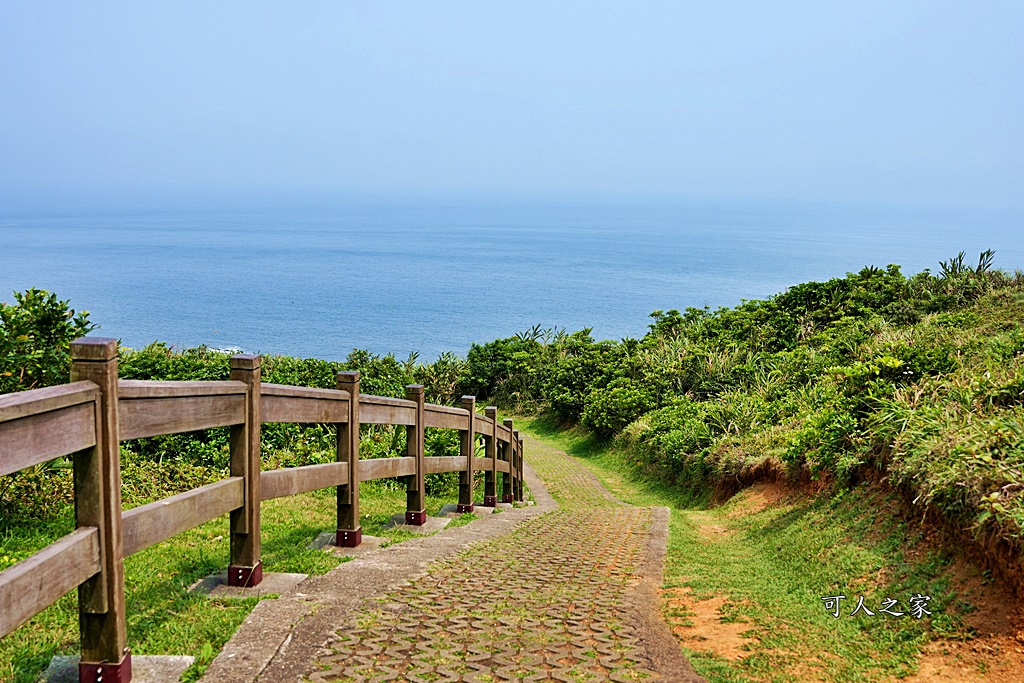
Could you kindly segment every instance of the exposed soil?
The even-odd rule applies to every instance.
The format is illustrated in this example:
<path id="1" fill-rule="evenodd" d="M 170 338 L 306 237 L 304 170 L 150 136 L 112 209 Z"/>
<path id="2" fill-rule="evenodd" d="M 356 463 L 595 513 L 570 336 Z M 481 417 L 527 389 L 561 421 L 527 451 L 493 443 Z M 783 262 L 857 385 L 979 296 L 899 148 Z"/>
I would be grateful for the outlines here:
<path id="1" fill-rule="evenodd" d="M 751 624 L 744 622 L 722 621 L 727 617 L 723 609 L 729 602 L 726 597 L 718 596 L 702 600 L 697 600 L 687 586 L 664 591 L 667 620 L 672 631 L 683 645 L 691 650 L 711 652 L 721 657 L 734 661 L 749 655 L 751 643 L 757 643 L 751 630 Z"/>
<path id="2" fill-rule="evenodd" d="M 690 519 L 696 523 L 696 530 L 701 537 L 712 543 L 717 542 L 722 539 L 731 535 L 733 532 L 723 525 L 717 523 L 709 516 L 702 513 L 695 512 L 690 514 Z"/>
<path id="3" fill-rule="evenodd" d="M 730 519 L 758 513 L 771 506 L 794 495 L 799 495 L 799 490 L 779 481 L 770 481 L 756 484 L 738 493 L 733 500 L 734 507 L 727 515 Z"/>
<path id="4" fill-rule="evenodd" d="M 965 682 L 1016 683 L 1024 680 L 1024 617 L 1014 591 L 1003 581 L 988 579 L 972 564 L 963 558 L 958 558 L 950 569 L 951 588 L 964 600 L 971 603 L 977 610 L 963 616 L 964 623 L 975 635 L 969 640 L 961 641 L 942 639 L 929 644 L 921 656 L 919 674 L 903 680 L 911 683 Z"/>
<path id="5" fill-rule="evenodd" d="M 950 586 L 962 602 L 970 604 L 974 609 L 961 615 L 969 634 L 963 640 L 940 638 L 927 645 L 919 659 L 919 672 L 907 678 L 893 680 L 911 683 L 1024 683 L 1024 606 L 1013 584 L 983 568 L 989 563 L 979 562 L 977 546 L 958 544 L 948 529 L 929 518 L 911 517 L 910 507 L 891 495 L 891 489 L 875 478 L 866 494 L 866 503 L 886 515 L 908 519 L 918 526 L 923 538 L 906 554 L 911 562 L 942 548 L 956 552 L 956 558 L 947 570 Z M 681 644 L 692 650 L 709 652 L 732 661 L 746 657 L 757 641 L 749 623 L 730 622 L 723 608 L 730 602 L 724 595 L 698 601 L 687 586 L 663 591 L 667 622 Z M 760 482 L 739 492 L 732 498 L 728 519 L 757 513 L 778 503 L 810 494 L 806 488 L 779 481 Z M 707 515 L 691 514 L 701 537 L 711 544 L 727 537 L 733 532 Z M 787 671 L 801 681 L 821 681 L 821 669 L 811 661 Z M 885 576 L 864 577 L 865 583 L 884 582 Z M 879 518 L 879 538 L 884 534 Z"/>

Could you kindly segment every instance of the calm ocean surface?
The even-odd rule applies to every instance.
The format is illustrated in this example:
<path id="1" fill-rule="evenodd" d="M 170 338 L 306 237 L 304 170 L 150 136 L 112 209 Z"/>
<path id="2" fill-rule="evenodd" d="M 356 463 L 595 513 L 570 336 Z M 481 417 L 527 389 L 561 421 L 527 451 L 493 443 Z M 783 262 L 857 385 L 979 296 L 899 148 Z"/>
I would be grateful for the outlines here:
<path id="1" fill-rule="evenodd" d="M 0 300 L 12 301 L 11 292 L 34 286 L 54 291 L 102 327 L 96 334 L 117 337 L 133 348 L 158 340 L 181 346 L 237 347 L 247 351 L 342 359 L 354 347 L 405 357 L 412 350 L 428 361 L 445 349 L 464 355 L 470 344 L 512 335 L 536 324 L 577 329 L 590 326 L 598 339 L 642 335 L 653 309 L 737 305 L 741 299 L 761 298 L 803 281 L 828 279 L 870 265 L 902 264 L 906 275 L 931 268 L 963 249 L 974 263 L 980 250 L 996 249 L 996 266 L 1006 270 L 1024 269 L 1024 214 L 1019 211 L 956 211 L 721 203 L 678 206 L 374 206 L 257 210 L 140 211 L 132 213 L 0 216 Z"/>

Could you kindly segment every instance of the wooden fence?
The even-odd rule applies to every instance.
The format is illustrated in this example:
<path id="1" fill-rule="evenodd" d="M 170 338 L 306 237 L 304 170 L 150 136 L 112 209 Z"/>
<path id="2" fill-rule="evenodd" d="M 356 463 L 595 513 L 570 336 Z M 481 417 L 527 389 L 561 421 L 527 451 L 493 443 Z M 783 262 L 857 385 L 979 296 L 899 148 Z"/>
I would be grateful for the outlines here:
<path id="1" fill-rule="evenodd" d="M 76 531 L 0 573 L 0 638 L 6 635 L 70 591 L 78 588 L 82 659 L 80 681 L 103 683 L 131 680 L 130 654 L 125 631 L 124 558 L 219 516 L 230 513 L 230 563 L 227 580 L 233 586 L 254 587 L 262 578 L 260 543 L 260 502 L 332 486 L 337 490 L 337 545 L 354 547 L 360 544 L 359 483 L 375 479 L 405 476 L 407 483 L 406 523 L 420 526 L 425 522 L 424 475 L 460 471 L 459 512 L 472 512 L 474 472 L 484 472 L 485 505 L 494 506 L 500 497 L 505 503 L 522 499 L 522 440 L 509 419 L 499 425 L 493 406 L 477 414 L 474 396 L 462 397 L 461 408 L 425 404 L 422 385 L 409 385 L 405 400 L 360 394 L 359 372 L 338 373 L 336 390 L 261 383 L 259 355 L 233 355 L 229 381 L 118 381 L 116 339 L 84 338 L 72 342 L 71 384 L 0 396 L 0 477 L 73 453 Z M 119 441 L 230 426 L 230 477 L 132 510 L 122 510 Z M 332 463 L 265 471 L 260 470 L 260 423 L 329 423 L 337 425 L 337 458 Z M 360 424 L 405 425 L 407 432 L 406 457 L 359 460 Z M 459 430 L 462 438 L 459 457 L 425 457 L 424 430 L 429 427 Z M 477 436 L 483 436 L 486 457 L 474 457 Z"/>

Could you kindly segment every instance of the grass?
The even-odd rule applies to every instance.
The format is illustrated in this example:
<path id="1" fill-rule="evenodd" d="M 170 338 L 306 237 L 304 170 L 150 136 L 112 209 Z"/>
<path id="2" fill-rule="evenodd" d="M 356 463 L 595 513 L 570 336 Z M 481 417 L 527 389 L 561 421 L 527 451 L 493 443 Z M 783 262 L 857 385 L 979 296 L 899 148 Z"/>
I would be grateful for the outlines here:
<path id="1" fill-rule="evenodd" d="M 196 681 L 255 605 L 259 599 L 212 599 L 187 593 L 190 586 L 204 577 L 225 570 L 229 560 L 228 521 L 225 515 L 125 559 L 128 641 L 134 655 L 190 655 L 197 659 L 182 680 Z M 334 530 L 336 508 L 333 488 L 265 502 L 262 507 L 262 557 L 266 571 L 323 574 L 347 559 L 307 547 L 319 533 Z M 0 683 L 33 683 L 54 655 L 78 654 L 77 596 L 72 591 L 0 642 Z M 385 528 L 392 515 L 405 510 L 405 488 L 395 481 L 365 482 L 361 487 L 361 521 L 364 535 L 387 537 L 389 545 L 415 537 L 411 532 Z M 35 526 L 9 527 L 0 540 L 0 558 L 21 559 L 68 533 L 74 525 L 70 509 L 53 519 Z M 444 504 L 454 502 L 458 493 L 427 497 L 427 511 L 436 515 Z M 462 526 L 477 518 L 472 513 L 453 520 L 451 526 Z"/>
<path id="2" fill-rule="evenodd" d="M 667 506 L 671 511 L 664 585 L 668 594 L 686 595 L 685 605 L 667 606 L 666 620 L 677 632 L 688 636 L 681 645 L 696 669 L 712 683 L 811 680 L 846 682 L 887 680 L 914 674 L 922 646 L 935 636 L 969 638 L 960 617 L 974 608 L 953 592 L 948 568 L 950 558 L 927 542 L 921 530 L 893 515 L 896 503 L 867 485 L 818 496 L 791 495 L 768 507 L 751 507 L 749 497 L 741 493 L 722 505 L 712 506 L 704 494 L 673 489 L 642 477 L 626 455 L 577 430 L 564 431 L 547 419 L 517 418 L 518 428 L 581 459 L 617 497 L 631 504 Z M 710 598 L 725 599 L 716 616 L 719 623 L 743 623 L 747 634 L 741 659 L 727 659 L 706 648 L 685 628 L 694 619 L 693 605 Z M 931 618 L 889 617 L 876 611 L 885 597 L 897 598 L 899 611 L 906 611 L 911 594 L 930 595 Z M 832 616 L 821 598 L 845 594 L 839 619 Z M 849 616 L 861 594 L 876 616 Z"/>

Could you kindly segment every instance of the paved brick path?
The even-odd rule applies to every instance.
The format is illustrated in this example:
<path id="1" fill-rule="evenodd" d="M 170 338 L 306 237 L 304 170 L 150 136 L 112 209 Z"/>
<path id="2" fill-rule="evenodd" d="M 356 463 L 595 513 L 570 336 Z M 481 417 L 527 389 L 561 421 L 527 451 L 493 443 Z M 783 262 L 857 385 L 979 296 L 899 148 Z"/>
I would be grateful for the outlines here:
<path id="1" fill-rule="evenodd" d="M 556 681 L 574 683 L 605 681 L 664 681 L 685 679 L 654 672 L 657 667 L 643 638 L 645 629 L 638 613 L 634 588 L 648 546 L 653 510 L 628 506 L 616 501 L 587 470 L 562 452 L 531 440 L 527 449 L 528 460 L 560 507 L 526 520 L 502 536 L 474 544 L 469 550 L 429 565 L 426 575 L 386 593 L 357 617 L 355 629 L 341 628 L 327 645 L 331 654 L 320 655 L 309 681 L 395 682 L 443 682 Z"/>

